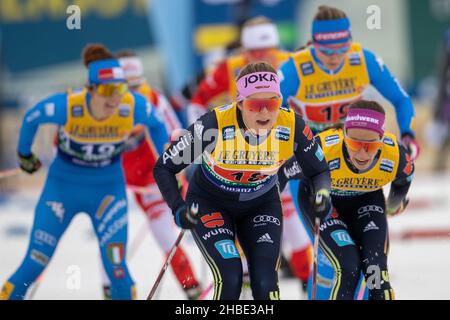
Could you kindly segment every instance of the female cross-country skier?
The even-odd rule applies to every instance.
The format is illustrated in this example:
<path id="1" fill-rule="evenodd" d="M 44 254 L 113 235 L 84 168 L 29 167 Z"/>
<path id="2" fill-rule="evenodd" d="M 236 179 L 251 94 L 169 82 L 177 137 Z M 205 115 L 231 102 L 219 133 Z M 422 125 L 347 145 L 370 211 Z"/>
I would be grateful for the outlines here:
<path id="1" fill-rule="evenodd" d="M 317 142 L 322 148 L 330 170 L 333 211 L 320 225 L 320 240 L 319 245 L 333 266 L 335 273 L 330 299 L 354 299 L 361 270 L 365 277 L 369 293 L 367 298 L 377 300 L 394 300 L 394 292 L 390 283 L 387 262 L 389 239 L 387 216 L 397 214 L 404 210 L 408 202 L 406 196 L 413 177 L 414 167 L 408 151 L 397 140 L 393 134 L 384 131 L 385 111 L 377 102 L 361 100 L 349 106 L 345 124 L 324 131 L 317 136 Z M 308 179 L 301 179 L 299 187 L 299 201 L 302 213 L 311 231 L 313 230 L 315 214 L 307 200 L 313 196 L 311 185 Z M 293 159 L 288 161 L 280 172 L 281 185 L 291 176 L 301 177 L 301 166 Z M 385 200 L 382 187 L 392 182 L 389 196 Z M 290 175 L 283 175 L 287 171 Z"/>
<path id="2" fill-rule="evenodd" d="M 123 155 L 122 164 L 124 171 L 127 187 L 132 188 L 134 196 L 138 205 L 147 216 L 149 229 L 162 250 L 167 254 L 175 243 L 178 233 L 177 228 L 173 221 L 170 209 L 165 202 L 160 193 L 153 176 L 153 171 L 158 155 L 146 135 L 145 128 L 141 126 L 135 128 L 128 143 L 127 151 Z M 115 55 L 118 59 L 128 83 L 130 90 L 141 94 L 155 106 L 155 110 L 164 124 L 168 133 L 174 133 L 181 128 L 181 124 L 166 97 L 149 85 L 144 77 L 144 71 L 142 61 L 134 52 L 127 50 L 119 52 Z M 180 244 L 171 262 L 171 266 L 176 278 L 188 299 L 196 299 L 201 293 L 201 286 L 194 273 L 187 255 Z M 103 292 L 106 299 L 110 299 L 110 281 L 102 269 Z"/>
<path id="3" fill-rule="evenodd" d="M 214 299 L 238 299 L 241 291 L 243 274 L 241 259 L 235 244 L 237 238 L 248 262 L 252 294 L 255 299 L 280 299 L 277 272 L 279 265 L 280 247 L 283 219 L 277 173 L 280 166 L 294 154 L 304 170 L 305 175 L 310 178 L 317 198 L 314 206 L 316 214 L 322 216 L 331 209 L 329 192 L 330 182 L 328 168 L 321 149 L 316 142 L 309 128 L 302 119 L 291 110 L 281 107 L 280 82 L 273 66 L 263 62 L 246 65 L 236 79 L 238 95 L 236 102 L 213 109 L 201 117 L 189 127 L 186 134 L 172 144 L 158 160 L 154 170 L 154 176 L 164 198 L 172 210 L 176 222 L 181 228 L 192 229 L 194 237 L 212 272 L 215 284 Z M 180 195 L 176 175 L 200 156 L 202 160 L 190 182 L 185 201 Z"/>
<path id="4" fill-rule="evenodd" d="M 410 98 L 392 75 L 382 59 L 352 39 L 350 21 L 344 12 L 336 8 L 320 5 L 312 23 L 312 39 L 311 44 L 293 54 L 286 63 L 282 65 L 279 71 L 281 80 L 281 90 L 283 97 L 283 104 L 289 104 L 297 113 L 301 114 L 315 134 L 344 120 L 350 104 L 362 98 L 367 88 L 370 84 L 395 107 L 399 127 L 403 143 L 411 154 L 413 160 L 418 156 L 420 148 L 415 138 L 413 127 L 414 109 Z M 333 280 L 333 270 L 331 266 L 319 250 L 319 276 L 318 297 L 328 299 Z M 293 180 L 289 185 L 293 198 L 297 200 L 298 180 Z M 295 203 L 298 209 L 299 204 Z"/>
<path id="5" fill-rule="evenodd" d="M 289 59 L 290 53 L 280 48 L 280 38 L 277 27 L 272 21 L 265 17 L 261 16 L 249 20 L 243 25 L 240 42 L 241 42 L 242 52 L 228 57 L 221 63 L 204 79 L 200 83 L 188 107 L 188 114 L 190 114 L 190 124 L 210 108 L 220 105 L 232 103 L 235 99 L 237 90 L 235 78 L 248 63 L 260 61 L 266 62 L 277 68 Z M 312 263 L 312 246 L 305 228 L 299 218 L 289 189 L 287 188 L 283 191 L 282 198 L 283 216 L 285 223 L 283 227 L 283 248 L 294 275 L 306 286 Z"/>
<path id="6" fill-rule="evenodd" d="M 35 172 L 41 167 L 41 163 L 31 150 L 34 138 L 38 128 L 45 124 L 54 124 L 58 125 L 57 154 L 49 169 L 46 182 L 35 210 L 35 216 L 28 249 L 20 266 L 2 287 L 1 299 L 23 299 L 29 287 L 48 265 L 60 239 L 75 215 L 79 212 L 85 212 L 89 215 L 99 242 L 100 250 L 104 267 L 111 282 L 111 295 L 113 299 L 131 299 L 136 297 L 134 284 L 126 264 L 127 226 L 128 221 L 125 182 L 121 164 L 121 155 L 124 150 L 126 141 L 135 126 L 141 124 L 147 127 L 156 150 L 161 154 L 168 137 L 164 126 L 155 115 L 154 107 L 143 96 L 130 92 L 119 63 L 103 45 L 88 45 L 83 52 L 84 63 L 88 68 L 88 79 L 86 88 L 80 91 L 56 94 L 40 102 L 26 113 L 20 132 L 18 151 L 20 167 L 30 174 Z"/>

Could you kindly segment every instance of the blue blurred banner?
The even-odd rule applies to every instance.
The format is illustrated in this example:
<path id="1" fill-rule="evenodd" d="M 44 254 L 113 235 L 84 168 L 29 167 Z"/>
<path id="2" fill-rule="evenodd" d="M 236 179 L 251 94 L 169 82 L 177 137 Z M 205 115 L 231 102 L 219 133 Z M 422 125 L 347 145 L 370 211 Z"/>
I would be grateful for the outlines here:
<path id="1" fill-rule="evenodd" d="M 152 45 L 153 41 L 149 28 L 147 13 L 147 0 L 0 0 L 0 30 L 2 34 L 2 48 L 1 57 L 3 65 L 11 72 L 19 72 L 68 61 L 79 59 L 81 51 L 88 42 L 101 42 L 114 50 Z M 72 15 L 66 13 L 69 5 L 76 5 L 80 8 L 81 18 L 81 29 L 69 30 L 66 24 L 67 19 Z"/>

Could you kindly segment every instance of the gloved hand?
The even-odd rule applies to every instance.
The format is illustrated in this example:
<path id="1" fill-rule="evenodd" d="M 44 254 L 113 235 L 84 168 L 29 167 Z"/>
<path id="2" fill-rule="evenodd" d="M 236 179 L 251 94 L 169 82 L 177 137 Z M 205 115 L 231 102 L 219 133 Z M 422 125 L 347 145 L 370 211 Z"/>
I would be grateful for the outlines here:
<path id="1" fill-rule="evenodd" d="M 408 198 L 404 198 L 401 203 L 399 207 L 397 208 L 390 208 L 388 204 L 388 206 L 386 212 L 388 216 L 394 216 L 398 215 L 404 211 L 409 203 L 409 199 Z"/>
<path id="2" fill-rule="evenodd" d="M 198 204 L 192 204 L 190 211 L 185 203 L 184 205 L 183 205 L 179 208 L 178 208 L 174 214 L 174 218 L 175 222 L 180 228 L 185 229 L 191 229 L 195 227 L 198 222 L 199 219 L 197 215 L 198 211 Z"/>
<path id="3" fill-rule="evenodd" d="M 131 132 L 125 143 L 124 150 L 127 151 L 132 151 L 137 149 L 142 143 L 146 138 L 145 130 L 142 127 Z"/>
<path id="4" fill-rule="evenodd" d="M 420 147 L 414 136 L 408 133 L 402 135 L 402 142 L 405 147 L 408 151 L 410 154 L 412 162 L 413 161 L 417 159 L 420 153 Z"/>
<path id="5" fill-rule="evenodd" d="M 318 216 L 322 222 L 328 220 L 331 216 L 332 212 L 332 208 L 331 197 L 329 191 L 326 189 L 319 189 L 321 190 L 317 191 L 314 197 L 313 202 L 313 209 L 316 214 L 316 216 Z"/>
<path id="6" fill-rule="evenodd" d="M 37 171 L 39 170 L 42 165 L 40 160 L 32 153 L 30 155 L 26 156 L 19 154 L 18 155 L 20 168 L 24 171 L 30 174 L 32 174 Z"/>

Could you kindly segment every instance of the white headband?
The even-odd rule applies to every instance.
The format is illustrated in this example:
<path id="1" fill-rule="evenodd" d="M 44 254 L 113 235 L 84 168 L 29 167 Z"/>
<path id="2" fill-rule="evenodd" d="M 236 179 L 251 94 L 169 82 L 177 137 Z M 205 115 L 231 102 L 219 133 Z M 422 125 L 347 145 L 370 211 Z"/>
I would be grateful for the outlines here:
<path id="1" fill-rule="evenodd" d="M 280 43 L 279 38 L 277 27 L 273 24 L 270 24 L 266 24 L 256 25 L 245 27 L 243 28 L 241 38 L 241 44 L 244 49 L 260 49 L 265 48 L 278 47 Z"/>
<path id="2" fill-rule="evenodd" d="M 119 59 L 119 62 L 124 72 L 124 75 L 126 79 L 139 78 L 143 77 L 144 71 L 142 63 L 140 59 L 136 57 L 125 57 Z"/>

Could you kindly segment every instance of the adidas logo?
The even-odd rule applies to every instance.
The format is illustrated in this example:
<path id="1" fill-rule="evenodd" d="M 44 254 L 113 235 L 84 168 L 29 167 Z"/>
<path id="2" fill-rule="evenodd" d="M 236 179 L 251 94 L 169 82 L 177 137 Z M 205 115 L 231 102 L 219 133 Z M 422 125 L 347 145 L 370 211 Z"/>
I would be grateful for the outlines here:
<path id="1" fill-rule="evenodd" d="M 257 243 L 267 242 L 269 243 L 273 243 L 273 241 L 268 233 L 267 233 L 263 235 L 257 240 Z"/>
<path id="2" fill-rule="evenodd" d="M 372 230 L 379 230 L 379 229 L 373 221 L 370 221 L 364 229 L 363 232 L 366 232 Z"/>

